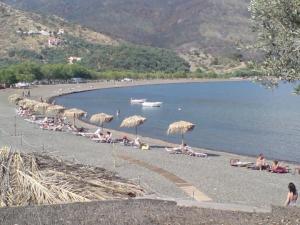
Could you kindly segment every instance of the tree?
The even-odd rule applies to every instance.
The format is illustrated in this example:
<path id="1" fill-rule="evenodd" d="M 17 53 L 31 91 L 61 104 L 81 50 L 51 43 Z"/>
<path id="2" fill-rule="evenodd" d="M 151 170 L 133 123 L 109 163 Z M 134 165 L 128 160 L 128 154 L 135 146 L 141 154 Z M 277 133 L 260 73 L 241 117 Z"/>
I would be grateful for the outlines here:
<path id="1" fill-rule="evenodd" d="M 257 47 L 265 52 L 265 59 L 263 65 L 268 75 L 277 76 L 289 81 L 300 78 L 300 0 L 252 0 L 249 9 L 251 13 L 251 17 L 253 24 L 254 31 L 258 33 Z"/>

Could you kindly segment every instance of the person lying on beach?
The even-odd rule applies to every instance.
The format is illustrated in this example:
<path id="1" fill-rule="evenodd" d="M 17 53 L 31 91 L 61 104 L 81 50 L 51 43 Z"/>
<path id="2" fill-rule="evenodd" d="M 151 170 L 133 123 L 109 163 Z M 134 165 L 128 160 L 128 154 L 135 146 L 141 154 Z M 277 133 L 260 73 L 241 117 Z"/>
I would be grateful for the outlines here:
<path id="1" fill-rule="evenodd" d="M 252 162 L 240 161 L 240 159 L 230 159 L 230 164 L 231 166 L 240 167 L 246 167 L 251 166 L 255 163 Z"/>
<path id="2" fill-rule="evenodd" d="M 274 160 L 270 170 L 270 172 L 275 173 L 288 173 L 289 170 L 287 166 L 281 166 L 279 165 L 279 161 L 275 160 Z"/>
<path id="3" fill-rule="evenodd" d="M 202 153 L 194 151 L 191 147 L 184 143 L 183 145 L 179 145 L 179 147 L 175 147 L 170 149 L 171 148 L 165 148 L 165 150 L 169 152 L 171 154 L 185 154 L 190 156 L 201 157 L 207 157 L 207 154 L 206 153 Z"/>
<path id="4" fill-rule="evenodd" d="M 184 143 L 183 154 L 185 154 L 190 156 L 199 157 L 205 157 L 203 158 L 207 157 L 207 154 L 205 153 L 198 152 L 194 151 L 191 147 L 185 144 Z"/>
<path id="5" fill-rule="evenodd" d="M 91 140 L 102 143 L 106 143 L 106 139 L 105 135 L 101 132 L 97 135 L 95 135 L 91 137 Z"/>
<path id="6" fill-rule="evenodd" d="M 84 127 L 80 127 L 80 128 L 75 125 L 72 125 L 68 124 L 67 126 L 68 130 L 73 132 L 76 133 L 83 133 L 86 129 Z"/>
<path id="7" fill-rule="evenodd" d="M 178 146 L 180 147 L 175 147 L 171 148 L 165 147 L 165 150 L 171 154 L 182 154 L 183 153 L 182 150 L 182 145 Z"/>

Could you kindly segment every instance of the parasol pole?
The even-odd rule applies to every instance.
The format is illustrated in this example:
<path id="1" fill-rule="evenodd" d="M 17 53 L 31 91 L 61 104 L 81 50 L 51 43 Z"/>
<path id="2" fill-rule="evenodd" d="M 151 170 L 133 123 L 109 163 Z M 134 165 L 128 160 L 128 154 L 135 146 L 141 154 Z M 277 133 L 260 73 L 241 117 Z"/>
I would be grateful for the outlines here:
<path id="1" fill-rule="evenodd" d="M 184 135 L 182 131 L 181 135 L 182 143 L 182 147 L 184 144 Z"/>

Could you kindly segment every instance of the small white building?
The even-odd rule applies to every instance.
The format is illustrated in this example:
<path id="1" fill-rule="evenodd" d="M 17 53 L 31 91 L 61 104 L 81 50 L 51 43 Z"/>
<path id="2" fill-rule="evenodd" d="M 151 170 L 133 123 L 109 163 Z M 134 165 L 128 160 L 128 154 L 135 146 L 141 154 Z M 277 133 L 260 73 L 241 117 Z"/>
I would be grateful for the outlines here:
<path id="1" fill-rule="evenodd" d="M 51 37 L 51 38 L 48 39 L 48 47 L 54 47 L 60 45 L 62 41 L 60 39 Z"/>
<path id="2" fill-rule="evenodd" d="M 68 58 L 68 63 L 70 64 L 74 64 L 72 63 L 77 62 L 81 61 L 82 58 L 78 57 L 74 57 L 72 56 Z"/>
<path id="3" fill-rule="evenodd" d="M 38 32 L 40 33 L 39 34 L 46 36 L 49 36 L 50 34 L 48 31 L 42 30 Z"/>
<path id="4" fill-rule="evenodd" d="M 60 29 L 62 28 L 59 29 L 57 34 L 60 35 L 64 34 L 64 29 Z"/>

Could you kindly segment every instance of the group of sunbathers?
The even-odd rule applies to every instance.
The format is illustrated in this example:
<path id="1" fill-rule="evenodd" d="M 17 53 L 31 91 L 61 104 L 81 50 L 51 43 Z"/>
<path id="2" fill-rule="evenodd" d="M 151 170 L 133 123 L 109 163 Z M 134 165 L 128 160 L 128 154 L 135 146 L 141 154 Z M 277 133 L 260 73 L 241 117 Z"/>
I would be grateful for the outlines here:
<path id="1" fill-rule="evenodd" d="M 238 159 L 231 159 L 230 161 L 230 165 L 233 166 L 242 167 L 246 167 L 250 169 L 257 170 L 265 170 L 274 173 L 287 173 L 291 170 L 290 169 L 288 166 L 284 166 L 280 165 L 279 161 L 275 160 L 272 163 L 272 165 L 267 164 L 265 158 L 263 154 L 259 154 L 259 155 L 257 158 L 255 163 L 251 162 L 241 161 Z"/>
<path id="2" fill-rule="evenodd" d="M 121 143 L 126 146 L 131 146 L 145 150 L 149 150 L 151 147 L 147 144 L 142 142 L 138 136 L 135 140 L 130 140 L 126 135 L 121 139 L 112 139 L 112 132 L 108 131 L 104 134 L 102 129 L 98 128 L 95 132 L 91 133 L 87 132 L 87 129 L 81 127 L 77 127 L 76 125 L 66 122 L 66 118 L 42 117 L 43 116 L 32 115 L 31 111 L 26 109 L 26 110 L 21 107 L 17 110 L 17 114 L 25 118 L 26 121 L 37 124 L 39 125 L 41 129 L 53 131 L 64 131 L 71 132 L 78 136 L 82 136 L 87 137 L 94 141 L 102 143 Z"/>
<path id="3" fill-rule="evenodd" d="M 75 133 L 77 135 L 87 137 L 96 142 L 105 143 L 111 143 L 115 142 L 112 138 L 112 133 L 109 131 L 106 132 L 106 134 L 103 133 L 101 129 L 102 128 L 98 128 L 94 133 L 83 132 L 79 132 Z"/>
<path id="4" fill-rule="evenodd" d="M 32 111 L 29 109 L 25 109 L 21 106 L 20 105 L 17 111 L 17 115 L 21 116 L 22 117 L 31 116 L 32 115 Z"/>
<path id="5" fill-rule="evenodd" d="M 171 154 L 183 154 L 191 156 L 200 157 L 205 157 L 209 156 L 205 153 L 198 152 L 194 151 L 191 147 L 184 143 L 183 144 L 178 146 L 179 147 L 169 148 L 165 148 L 165 150 Z"/>

